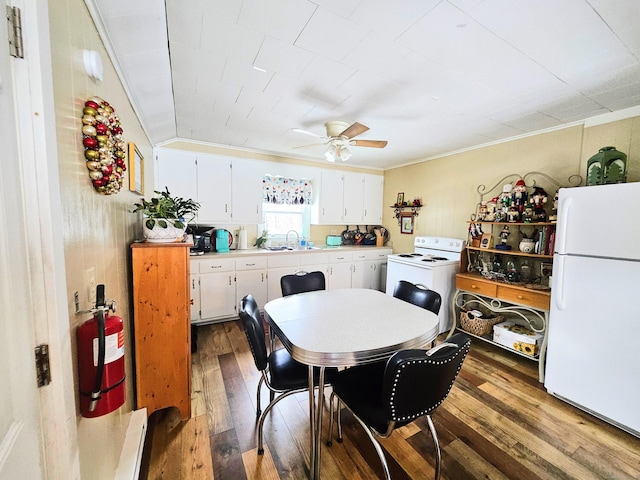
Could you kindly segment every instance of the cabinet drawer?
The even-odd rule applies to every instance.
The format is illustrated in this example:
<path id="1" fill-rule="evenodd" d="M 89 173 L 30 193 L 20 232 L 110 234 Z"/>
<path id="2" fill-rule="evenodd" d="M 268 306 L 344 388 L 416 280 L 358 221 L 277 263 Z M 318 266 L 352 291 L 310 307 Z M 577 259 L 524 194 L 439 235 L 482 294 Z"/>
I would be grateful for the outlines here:
<path id="1" fill-rule="evenodd" d="M 329 254 L 321 252 L 322 253 L 305 253 L 300 256 L 300 266 L 313 265 L 325 265 L 329 263 Z"/>
<path id="2" fill-rule="evenodd" d="M 228 258 L 226 259 L 221 259 L 199 260 L 199 273 L 206 273 L 226 271 L 233 271 L 234 269 L 235 263 L 233 259 Z"/>
<path id="3" fill-rule="evenodd" d="M 329 255 L 329 262 L 332 263 L 351 262 L 352 260 L 352 253 L 344 251 L 340 252 L 331 252 Z"/>
<path id="4" fill-rule="evenodd" d="M 235 270 L 242 270 L 267 269 L 267 259 L 264 257 L 247 257 L 239 259 L 239 258 L 235 260 Z"/>
<path id="5" fill-rule="evenodd" d="M 268 256 L 268 268 L 290 267 L 294 267 L 300 265 L 300 254 L 293 254 L 286 252 L 279 252 Z"/>
<path id="6" fill-rule="evenodd" d="M 496 297 L 511 302 L 530 306 L 536 308 L 548 310 L 550 305 L 550 296 L 544 293 L 533 291 L 513 288 L 506 285 L 498 285 Z"/>
<path id="7" fill-rule="evenodd" d="M 497 285 L 479 280 L 462 277 L 456 277 L 456 286 L 457 288 L 484 295 L 493 297 L 496 296 Z"/>

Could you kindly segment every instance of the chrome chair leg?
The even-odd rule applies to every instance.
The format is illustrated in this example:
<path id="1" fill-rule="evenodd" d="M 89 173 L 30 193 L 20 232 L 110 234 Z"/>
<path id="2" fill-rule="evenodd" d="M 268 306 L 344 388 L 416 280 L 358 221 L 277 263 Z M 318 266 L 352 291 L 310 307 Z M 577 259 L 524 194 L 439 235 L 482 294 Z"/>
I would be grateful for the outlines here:
<path id="1" fill-rule="evenodd" d="M 262 413 L 261 408 L 261 388 L 264 381 L 264 376 L 261 376 L 257 388 L 257 401 L 256 418 L 258 419 Z"/>
<path id="2" fill-rule="evenodd" d="M 272 408 L 281 400 L 293 394 L 299 393 L 307 390 L 305 389 L 307 388 L 289 391 L 288 391 L 278 396 L 272 401 L 269 404 L 262 413 L 259 420 L 258 427 L 258 454 L 260 455 L 264 454 L 263 441 L 263 425 L 266 417 L 269 413 Z"/>
<path id="3" fill-rule="evenodd" d="M 426 415 L 430 431 L 434 442 L 435 448 L 436 459 L 435 476 L 435 480 L 440 480 L 441 462 L 441 451 L 437 434 L 432 420 L 431 415 Z"/>

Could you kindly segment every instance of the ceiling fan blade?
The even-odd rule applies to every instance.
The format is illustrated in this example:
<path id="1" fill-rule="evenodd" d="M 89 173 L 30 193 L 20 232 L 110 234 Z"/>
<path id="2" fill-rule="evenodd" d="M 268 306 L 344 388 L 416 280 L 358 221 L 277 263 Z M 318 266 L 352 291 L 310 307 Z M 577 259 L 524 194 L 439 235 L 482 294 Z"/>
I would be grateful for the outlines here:
<path id="1" fill-rule="evenodd" d="M 319 138 L 325 138 L 322 136 L 317 134 L 303 129 L 297 128 L 292 128 L 291 130 L 294 132 L 308 135 Z"/>
<path id="2" fill-rule="evenodd" d="M 346 138 L 350 139 L 365 132 L 370 128 L 357 122 L 355 122 L 342 132 L 341 132 L 340 136 L 346 137 Z"/>
<path id="3" fill-rule="evenodd" d="M 354 146 L 366 147 L 381 148 L 385 148 L 388 143 L 387 141 L 371 140 L 351 140 L 349 143 Z"/>

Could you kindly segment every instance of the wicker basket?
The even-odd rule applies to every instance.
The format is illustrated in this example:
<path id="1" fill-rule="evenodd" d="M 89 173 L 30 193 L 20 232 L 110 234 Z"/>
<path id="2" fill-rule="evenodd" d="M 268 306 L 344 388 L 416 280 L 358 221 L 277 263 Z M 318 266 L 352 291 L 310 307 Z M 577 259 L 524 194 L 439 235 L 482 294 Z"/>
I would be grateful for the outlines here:
<path id="1" fill-rule="evenodd" d="M 493 326 L 503 321 L 503 316 L 501 315 L 490 316 L 485 313 L 482 317 L 478 317 L 470 313 L 470 311 L 465 309 L 460 309 L 460 325 L 462 329 L 472 334 L 479 336 L 485 336 L 492 333 Z"/>

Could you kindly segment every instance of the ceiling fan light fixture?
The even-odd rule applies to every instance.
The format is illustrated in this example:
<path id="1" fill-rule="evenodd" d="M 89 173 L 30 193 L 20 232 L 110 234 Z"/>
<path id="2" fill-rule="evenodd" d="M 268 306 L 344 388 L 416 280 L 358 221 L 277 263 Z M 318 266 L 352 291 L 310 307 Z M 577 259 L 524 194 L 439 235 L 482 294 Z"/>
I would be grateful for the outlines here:
<path id="1" fill-rule="evenodd" d="M 334 163 L 339 155 L 338 151 L 336 147 L 332 142 L 331 144 L 329 144 L 326 153 L 325 151 L 325 156 L 326 160 L 332 163 Z"/>
<path id="2" fill-rule="evenodd" d="M 345 144 L 343 147 L 339 149 L 339 156 L 340 158 L 343 162 L 348 160 L 352 157 L 352 153 L 351 152 L 347 147 Z"/>

